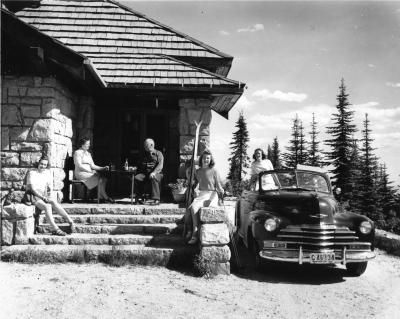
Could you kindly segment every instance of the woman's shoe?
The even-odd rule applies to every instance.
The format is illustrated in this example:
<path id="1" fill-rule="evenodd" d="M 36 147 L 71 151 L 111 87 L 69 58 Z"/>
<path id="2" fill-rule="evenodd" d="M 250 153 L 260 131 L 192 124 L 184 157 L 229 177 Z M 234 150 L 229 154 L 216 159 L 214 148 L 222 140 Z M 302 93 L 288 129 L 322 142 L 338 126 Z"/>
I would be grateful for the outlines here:
<path id="1" fill-rule="evenodd" d="M 193 245 L 197 243 L 198 241 L 198 231 L 194 231 L 191 238 L 188 243 L 189 245 Z"/>
<path id="2" fill-rule="evenodd" d="M 192 237 L 193 232 L 191 231 L 190 231 L 185 235 L 185 239 L 189 241 Z"/>
<path id="3" fill-rule="evenodd" d="M 67 234 L 59 228 L 56 229 L 52 231 L 52 235 L 61 236 L 66 236 Z"/>
<path id="4" fill-rule="evenodd" d="M 192 236 L 193 237 L 189 240 L 188 244 L 190 245 L 193 245 L 197 243 L 198 242 L 198 238 L 194 236 Z"/>
<path id="5" fill-rule="evenodd" d="M 70 226 L 70 234 L 71 234 L 76 232 L 76 227 L 74 223 L 71 223 Z"/>

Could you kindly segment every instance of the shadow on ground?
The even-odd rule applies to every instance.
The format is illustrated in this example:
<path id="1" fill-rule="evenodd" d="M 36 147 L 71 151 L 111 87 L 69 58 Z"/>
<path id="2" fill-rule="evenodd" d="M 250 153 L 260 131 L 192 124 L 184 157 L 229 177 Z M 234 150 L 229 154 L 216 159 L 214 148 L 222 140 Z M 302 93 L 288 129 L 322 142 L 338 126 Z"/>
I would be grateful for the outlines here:
<path id="1" fill-rule="evenodd" d="M 301 265 L 285 263 L 265 263 L 260 271 L 255 270 L 255 268 L 252 254 L 247 249 L 243 244 L 238 246 L 238 250 L 241 266 L 239 269 L 234 258 L 231 259 L 231 273 L 243 279 L 253 280 L 262 282 L 296 284 L 319 285 L 326 284 L 332 284 L 344 282 L 349 275 L 347 274 L 346 269 L 341 266 Z"/>

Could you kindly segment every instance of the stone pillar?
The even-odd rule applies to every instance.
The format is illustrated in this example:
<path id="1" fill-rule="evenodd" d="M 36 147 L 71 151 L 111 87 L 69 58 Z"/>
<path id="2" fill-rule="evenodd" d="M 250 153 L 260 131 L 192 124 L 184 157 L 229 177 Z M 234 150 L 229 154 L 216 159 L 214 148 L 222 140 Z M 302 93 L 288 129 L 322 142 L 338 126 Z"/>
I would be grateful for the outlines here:
<path id="1" fill-rule="evenodd" d="M 48 155 L 54 182 L 53 188 L 59 200 L 62 200 L 62 190 L 65 176 L 64 169 L 66 157 L 72 155 L 73 122 L 76 122 L 77 112 L 79 108 L 79 97 L 71 91 L 63 84 L 53 77 L 21 76 L 3 76 L 2 81 L 2 111 L 1 120 L 2 128 L 1 151 L 1 162 L 2 166 L 1 175 L 1 198 L 8 197 L 15 201 L 19 201 L 24 193 L 23 189 L 24 179 L 27 171 L 35 166 L 43 153 Z"/>
<path id="2" fill-rule="evenodd" d="M 227 227 L 225 213 L 223 209 L 216 207 L 208 207 L 206 208 L 201 208 L 200 213 L 200 258 L 208 264 L 210 275 L 216 275 L 221 274 L 230 275 L 230 261 L 231 253 L 228 245 L 230 241 L 228 226 Z"/>
<path id="3" fill-rule="evenodd" d="M 179 141 L 180 167 L 184 166 L 185 161 L 191 158 L 191 155 L 193 151 L 196 127 L 194 121 L 202 121 L 202 125 L 200 130 L 198 148 L 198 156 L 206 149 L 209 148 L 210 142 L 210 125 L 212 116 L 211 111 L 211 100 L 207 99 L 181 99 L 179 102 L 180 111 L 179 118 L 179 127 L 180 143 Z"/>
<path id="4" fill-rule="evenodd" d="M 22 204 L 12 204 L 7 206 L 2 207 L 1 213 L 2 217 L 1 241 L 2 245 L 24 244 L 28 244 L 29 240 L 29 237 L 33 235 L 34 231 L 34 220 L 33 215 L 35 211 L 35 207 Z"/>

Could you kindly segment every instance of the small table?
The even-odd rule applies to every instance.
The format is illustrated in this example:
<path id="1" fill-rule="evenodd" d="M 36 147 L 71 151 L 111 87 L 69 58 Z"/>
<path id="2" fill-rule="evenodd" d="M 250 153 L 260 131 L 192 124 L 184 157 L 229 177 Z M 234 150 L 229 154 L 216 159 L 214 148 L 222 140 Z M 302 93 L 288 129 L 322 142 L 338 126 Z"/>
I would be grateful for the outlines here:
<path id="1" fill-rule="evenodd" d="M 134 192 L 134 179 L 137 172 L 137 168 L 136 168 L 132 170 L 119 170 L 115 169 L 113 170 L 103 171 L 105 172 L 112 176 L 113 175 L 128 175 L 128 176 L 131 180 L 131 192 L 130 196 L 131 200 L 131 205 L 133 204 Z"/>

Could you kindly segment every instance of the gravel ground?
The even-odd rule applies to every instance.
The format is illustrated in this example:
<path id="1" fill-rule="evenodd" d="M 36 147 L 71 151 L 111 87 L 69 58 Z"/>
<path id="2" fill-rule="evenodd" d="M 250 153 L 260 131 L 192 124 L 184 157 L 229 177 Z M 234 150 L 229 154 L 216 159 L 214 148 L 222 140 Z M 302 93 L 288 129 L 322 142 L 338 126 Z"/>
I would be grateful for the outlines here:
<path id="1" fill-rule="evenodd" d="M 150 267 L 130 266 L 115 268 L 99 264 L 54 264 L 32 265 L 0 262 L 0 318 L 42 318 L 221 318 L 388 318 L 392 319 L 400 318 L 400 259 L 379 251 L 377 258 L 370 263 L 366 272 L 360 277 L 348 277 L 343 266 L 326 268 L 290 266 L 276 266 L 259 273 L 254 272 L 249 264 L 245 269 L 230 276 L 220 276 L 213 279 L 196 278 L 189 272 Z"/>

